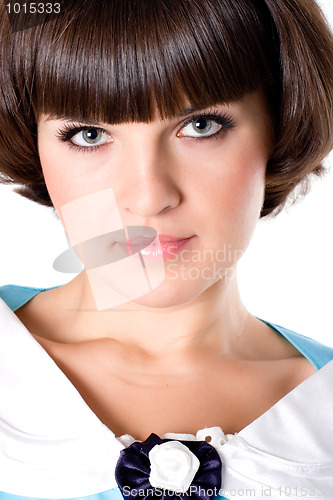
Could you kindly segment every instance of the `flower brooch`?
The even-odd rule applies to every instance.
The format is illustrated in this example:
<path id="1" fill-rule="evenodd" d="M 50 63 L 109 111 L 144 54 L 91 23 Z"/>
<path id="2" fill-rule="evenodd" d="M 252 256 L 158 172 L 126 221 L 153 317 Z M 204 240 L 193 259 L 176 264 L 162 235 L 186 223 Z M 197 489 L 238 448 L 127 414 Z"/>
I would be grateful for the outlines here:
<path id="1" fill-rule="evenodd" d="M 135 442 L 127 448 L 122 450 L 115 471 L 116 480 L 124 498 L 128 497 L 144 499 L 157 497 L 162 499 L 175 497 L 181 499 L 192 497 L 202 500 L 207 500 L 218 495 L 221 487 L 222 479 L 222 465 L 220 457 L 216 449 L 205 441 L 179 441 L 159 438 L 156 434 L 151 434 L 145 442 Z"/>

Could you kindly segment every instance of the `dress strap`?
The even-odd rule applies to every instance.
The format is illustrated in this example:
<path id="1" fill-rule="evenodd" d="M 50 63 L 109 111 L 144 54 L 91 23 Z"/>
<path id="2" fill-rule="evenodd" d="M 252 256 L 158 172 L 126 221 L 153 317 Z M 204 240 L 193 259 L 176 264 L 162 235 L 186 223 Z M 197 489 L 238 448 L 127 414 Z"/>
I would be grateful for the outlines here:
<path id="1" fill-rule="evenodd" d="M 39 293 L 56 287 L 44 288 L 38 288 L 8 284 L 10 285 L 0 286 L 0 297 L 7 305 L 14 313 L 18 309 L 24 305 L 36 295 Z"/>
<path id="2" fill-rule="evenodd" d="M 306 358 L 314 365 L 316 369 L 320 369 L 330 361 L 333 359 L 333 348 L 325 345 L 313 339 L 292 331 L 286 328 L 264 320 L 260 318 L 258 318 L 279 333 L 284 337 Z"/>

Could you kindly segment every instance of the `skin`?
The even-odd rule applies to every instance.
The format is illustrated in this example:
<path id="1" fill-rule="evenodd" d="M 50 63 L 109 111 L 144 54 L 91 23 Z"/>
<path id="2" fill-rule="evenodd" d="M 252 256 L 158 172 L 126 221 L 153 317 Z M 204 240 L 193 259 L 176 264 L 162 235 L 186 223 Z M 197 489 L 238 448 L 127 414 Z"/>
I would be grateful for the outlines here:
<path id="1" fill-rule="evenodd" d="M 231 116 L 235 126 L 217 137 L 202 141 L 189 136 L 192 128 L 183 126 L 184 117 L 161 121 L 157 115 L 151 123 L 95 124 L 107 130 L 107 143 L 93 152 L 85 153 L 69 147 L 56 136 L 65 121 L 41 115 L 38 125 L 38 147 L 46 184 L 56 210 L 73 200 L 109 187 L 113 190 L 124 225 L 148 225 L 163 233 L 185 237 L 193 236 L 185 259 L 180 256 L 176 262 L 165 261 L 165 278 L 162 284 L 146 295 L 107 312 L 97 312 L 85 271 L 65 286 L 41 293 L 16 312 L 20 319 L 77 388 L 97 416 L 117 434 L 128 433 L 143 440 L 152 432 L 195 432 L 201 427 L 220 425 L 226 434 L 237 432 L 260 415 L 316 370 L 298 351 L 272 329 L 249 313 L 242 303 L 238 289 L 236 269 L 239 258 L 249 244 L 258 220 L 264 197 L 266 165 L 272 145 L 272 128 L 264 97 L 259 91 L 244 97 L 242 101 L 217 106 L 216 110 Z M 229 248 L 228 257 L 222 262 L 217 257 L 220 248 Z M 189 268 L 197 269 L 196 279 L 188 279 Z M 215 258 L 206 259 L 208 249 Z M 194 255 L 203 256 L 200 261 L 194 261 Z"/>

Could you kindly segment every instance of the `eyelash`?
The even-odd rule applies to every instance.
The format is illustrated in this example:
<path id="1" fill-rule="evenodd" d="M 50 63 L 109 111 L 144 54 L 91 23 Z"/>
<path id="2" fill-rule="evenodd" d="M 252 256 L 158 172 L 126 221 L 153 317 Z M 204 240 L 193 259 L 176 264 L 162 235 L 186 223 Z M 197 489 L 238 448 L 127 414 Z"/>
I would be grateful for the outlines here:
<path id="1" fill-rule="evenodd" d="M 95 126 L 91 126 L 68 123 L 69 124 L 64 124 L 63 128 L 57 131 L 56 136 L 61 142 L 68 143 L 68 147 L 83 153 L 88 153 L 93 152 L 101 148 L 110 144 L 109 142 L 99 145 L 87 147 L 78 145 L 70 141 L 77 134 L 83 131 L 94 129 L 107 134 L 109 133 L 106 130 L 100 127 Z"/>
<path id="2" fill-rule="evenodd" d="M 207 112 L 194 115 L 190 117 L 182 124 L 181 129 L 192 123 L 202 119 L 206 120 L 210 120 L 220 125 L 221 125 L 221 129 L 215 133 L 211 135 L 199 137 L 182 137 L 185 139 L 189 139 L 199 141 L 201 142 L 207 140 L 219 139 L 227 130 L 231 130 L 236 126 L 235 122 L 231 116 L 225 113 L 211 112 Z"/>
<path id="3" fill-rule="evenodd" d="M 181 125 L 180 130 L 192 123 L 202 119 L 213 121 L 221 126 L 221 129 L 212 135 L 199 137 L 181 137 L 184 138 L 202 142 L 209 140 L 218 139 L 228 130 L 235 128 L 235 123 L 232 117 L 224 113 L 208 112 L 196 114 L 190 117 Z M 109 134 L 106 130 L 100 127 L 91 126 L 69 123 L 64 125 L 62 129 L 58 130 L 56 134 L 57 138 L 62 142 L 68 143 L 68 147 L 84 153 L 91 153 L 111 143 L 109 142 L 99 145 L 87 147 L 74 144 L 71 140 L 78 133 L 92 129 L 95 129 L 103 133 Z"/>

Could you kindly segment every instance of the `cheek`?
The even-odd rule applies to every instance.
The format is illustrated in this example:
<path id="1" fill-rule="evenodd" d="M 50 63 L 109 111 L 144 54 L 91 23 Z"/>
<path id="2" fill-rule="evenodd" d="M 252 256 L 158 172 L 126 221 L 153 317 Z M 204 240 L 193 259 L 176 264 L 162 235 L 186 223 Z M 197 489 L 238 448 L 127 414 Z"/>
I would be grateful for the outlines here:
<path id="1" fill-rule="evenodd" d="M 233 214 L 234 220 L 240 224 L 254 218 L 258 219 L 263 201 L 265 186 L 265 178 L 266 162 L 256 157 L 252 158 L 248 157 L 243 160 L 241 159 L 233 165 L 233 172 L 219 184 L 220 190 L 221 208 L 225 208 L 227 213 Z"/>
<path id="2" fill-rule="evenodd" d="M 264 197 L 265 187 L 265 174 L 268 154 L 255 143 L 238 151 L 225 151 L 221 158 L 210 164 L 201 180 L 198 191 L 197 205 L 213 233 L 221 236 L 224 241 L 228 241 L 238 248 L 245 249 L 252 235 L 259 217 Z"/>
<path id="3" fill-rule="evenodd" d="M 60 207 L 73 200 L 81 197 L 87 194 L 92 187 L 90 184 L 87 188 L 87 182 L 84 175 L 77 175 L 84 171 L 84 167 L 83 162 L 78 162 L 65 148 L 46 140 L 43 140 L 43 135 L 40 136 L 38 145 L 40 161 L 46 185 L 54 206 L 58 212 Z"/>
<path id="4" fill-rule="evenodd" d="M 46 185 L 54 206 L 57 210 L 68 198 L 68 190 L 69 188 L 67 179 L 63 174 L 63 168 L 60 167 L 65 164 L 66 160 L 59 152 L 59 148 L 55 147 L 50 141 L 44 140 L 43 134 L 39 134 L 38 146 L 39 156 Z"/>

